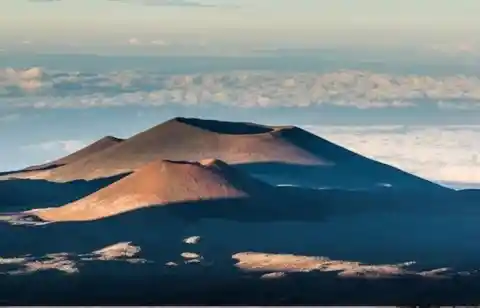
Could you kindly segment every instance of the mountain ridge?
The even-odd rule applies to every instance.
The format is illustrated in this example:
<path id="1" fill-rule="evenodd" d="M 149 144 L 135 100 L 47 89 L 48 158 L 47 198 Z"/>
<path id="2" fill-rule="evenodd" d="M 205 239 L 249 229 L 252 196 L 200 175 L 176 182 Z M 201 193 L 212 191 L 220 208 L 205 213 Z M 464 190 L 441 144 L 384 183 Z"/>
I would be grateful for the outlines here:
<path id="1" fill-rule="evenodd" d="M 91 154 L 66 165 L 34 173 L 35 178 L 41 178 L 52 181 L 64 182 L 79 179 L 93 179 L 133 171 L 147 163 L 156 159 L 183 161 L 199 161 L 208 157 L 220 159 L 229 164 L 237 166 L 271 184 L 282 184 L 303 185 L 313 187 L 335 187 L 354 188 L 375 187 L 381 185 L 387 185 L 398 188 L 419 189 L 445 189 L 440 186 L 391 166 L 370 159 L 295 126 L 269 126 L 252 123 L 177 117 L 164 122 L 104 149 Z"/>

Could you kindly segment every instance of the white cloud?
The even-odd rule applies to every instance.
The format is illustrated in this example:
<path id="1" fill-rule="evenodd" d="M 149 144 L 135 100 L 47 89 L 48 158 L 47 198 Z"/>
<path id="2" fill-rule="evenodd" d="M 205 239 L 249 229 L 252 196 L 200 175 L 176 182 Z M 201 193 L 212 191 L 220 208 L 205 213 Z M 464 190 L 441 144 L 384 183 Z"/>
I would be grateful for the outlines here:
<path id="1" fill-rule="evenodd" d="M 24 146 L 22 148 L 23 151 L 48 152 L 43 154 L 53 157 L 69 154 L 74 152 L 88 145 L 84 141 L 78 140 L 55 140 L 53 141 L 48 141 L 36 144 Z"/>
<path id="2" fill-rule="evenodd" d="M 437 127 L 419 126 L 373 126 L 369 127 L 325 126 L 307 126 L 306 129 L 318 135 L 368 157 L 390 164 L 399 168 L 434 181 L 480 184 L 480 126 L 441 126 Z"/>
<path id="3" fill-rule="evenodd" d="M 0 97 L 8 98 L 11 103 L 17 106 L 34 106 L 38 108 L 111 106 L 136 104 L 143 105 L 183 104 L 191 105 L 218 104 L 242 107 L 267 107 L 292 106 L 303 107 L 323 105 L 344 106 L 362 109 L 381 108 L 409 108 L 422 104 L 438 109 L 457 109 L 480 110 L 480 78 L 476 76 L 455 75 L 434 77 L 435 76 L 381 74 L 367 71 L 343 70 L 324 73 L 264 71 L 230 71 L 213 73 L 181 74 L 174 75 L 155 72 L 133 71 L 129 70 L 90 74 L 79 72 L 64 72 L 46 71 L 40 68 L 33 68 L 22 70 L 6 69 L 0 70 Z M 132 37 L 130 44 L 141 44 L 140 40 Z M 156 44 L 166 44 L 163 40 Z M 35 97 L 30 102 L 27 97 Z"/>
<path id="4" fill-rule="evenodd" d="M 141 45 L 141 41 L 137 38 L 131 38 L 128 40 L 128 44 L 133 45 Z"/>
<path id="5" fill-rule="evenodd" d="M 26 94 L 33 91 L 40 89 L 44 86 L 42 82 L 45 76 L 43 70 L 39 68 L 34 67 L 29 69 L 23 70 L 17 70 L 10 68 L 0 69 L 0 98 L 4 94 L 8 95 L 10 92 L 14 92 L 22 91 L 18 94 Z"/>

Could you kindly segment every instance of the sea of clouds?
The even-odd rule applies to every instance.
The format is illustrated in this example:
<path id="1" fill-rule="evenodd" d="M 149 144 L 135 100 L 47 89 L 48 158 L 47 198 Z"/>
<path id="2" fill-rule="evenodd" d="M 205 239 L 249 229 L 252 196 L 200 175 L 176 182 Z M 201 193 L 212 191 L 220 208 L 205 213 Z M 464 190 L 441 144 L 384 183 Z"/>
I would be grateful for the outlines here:
<path id="1" fill-rule="evenodd" d="M 394 166 L 419 176 L 455 187 L 480 187 L 480 126 L 460 126 L 455 126 L 320 126 L 305 126 L 304 128 L 316 134 L 356 152 L 366 156 Z"/>
<path id="2" fill-rule="evenodd" d="M 239 70 L 209 73 L 183 74 L 167 74 L 155 72 L 128 70 L 89 73 L 74 71 L 55 71 L 35 67 L 27 69 L 16 69 L 10 68 L 0 69 L 0 101 L 13 107 L 58 108 L 82 108 L 134 105 L 143 106 L 160 106 L 169 104 L 194 105 L 218 105 L 247 108 L 256 107 L 291 107 L 334 106 L 353 107 L 361 109 L 376 108 L 400 108 L 425 107 L 437 109 L 445 109 L 480 110 L 480 76 L 450 75 L 441 76 L 385 74 L 359 70 L 340 70 L 322 73 L 318 72 L 290 72 Z"/>

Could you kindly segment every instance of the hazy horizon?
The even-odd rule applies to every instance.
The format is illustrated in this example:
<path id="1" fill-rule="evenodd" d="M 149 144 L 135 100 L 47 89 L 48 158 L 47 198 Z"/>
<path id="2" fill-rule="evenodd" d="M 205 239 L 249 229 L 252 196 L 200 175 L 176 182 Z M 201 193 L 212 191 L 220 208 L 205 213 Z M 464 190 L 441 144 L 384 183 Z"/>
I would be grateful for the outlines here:
<path id="1" fill-rule="evenodd" d="M 196 53 L 207 54 L 247 54 L 257 49 L 297 48 L 320 48 L 342 46 L 353 48 L 405 48 L 445 52 L 478 53 L 480 25 L 476 14 L 480 9 L 479 1 L 465 0 L 454 2 L 446 0 L 398 1 L 366 0 L 362 1 L 342 0 L 335 1 L 319 0 L 276 1 L 272 0 L 257 1 L 249 0 L 42 0 L 3 0 L 0 7 L 4 13 L 0 23 L 0 49 L 13 52 L 32 50 L 53 52 L 61 50 L 78 53 L 99 52 L 114 54 L 129 52 L 136 53 L 162 53 L 173 54 L 185 52 L 185 48 L 194 48 Z"/>

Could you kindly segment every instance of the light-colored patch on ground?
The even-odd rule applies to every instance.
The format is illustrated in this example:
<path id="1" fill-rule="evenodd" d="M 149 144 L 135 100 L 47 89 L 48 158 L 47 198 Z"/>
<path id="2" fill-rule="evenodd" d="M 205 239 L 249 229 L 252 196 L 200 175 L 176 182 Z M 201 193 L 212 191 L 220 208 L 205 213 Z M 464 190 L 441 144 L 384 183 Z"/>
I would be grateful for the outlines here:
<path id="1" fill-rule="evenodd" d="M 37 211 L 42 210 L 40 209 L 38 210 L 34 209 L 36 210 L 31 210 L 23 212 L 13 213 L 8 213 L 0 214 L 0 221 L 12 225 L 36 226 L 41 226 L 51 223 L 49 222 L 43 221 L 39 219 L 33 214 Z"/>
<path id="2" fill-rule="evenodd" d="M 192 237 L 185 238 L 183 241 L 184 243 L 189 244 L 198 244 L 201 239 L 201 237 L 199 236 L 190 236 Z"/>
<path id="3" fill-rule="evenodd" d="M 317 257 L 288 254 L 273 254 L 250 252 L 243 252 L 232 255 L 232 258 L 238 260 L 236 266 L 242 269 L 250 271 L 264 271 L 288 273 L 289 272 L 309 272 L 313 271 L 330 272 L 338 272 L 338 275 L 344 277 L 355 277 L 382 278 L 395 277 L 409 275 L 419 275 L 433 277 L 440 277 L 449 273 L 449 269 L 438 269 L 430 271 L 418 272 L 408 269 L 416 262 L 408 262 L 396 264 L 369 265 L 358 262 L 339 260 L 333 260 L 323 257 Z"/>
<path id="4" fill-rule="evenodd" d="M 89 254 L 81 255 L 81 261 L 122 261 L 130 263 L 145 263 L 148 261 L 145 259 L 136 257 L 141 251 L 141 247 L 133 245 L 131 242 L 121 242 L 103 248 L 95 251 Z"/>
<path id="5" fill-rule="evenodd" d="M 120 242 L 86 254 L 74 254 L 64 252 L 60 253 L 53 253 L 38 257 L 27 256 L 7 258 L 0 258 L 0 266 L 18 267 L 12 270 L 2 271 L 0 267 L 0 273 L 14 275 L 27 274 L 49 270 L 57 270 L 65 273 L 72 274 L 79 273 L 81 265 L 94 261 L 119 261 L 131 263 L 146 263 L 147 259 L 137 258 L 141 248 L 133 245 L 130 242 Z"/>
<path id="6" fill-rule="evenodd" d="M 0 217 L 0 221 L 4 222 L 8 222 L 7 223 L 13 220 L 14 218 L 14 216 L 13 215 L 1 214 Z"/>
<path id="7" fill-rule="evenodd" d="M 98 255 L 99 259 L 108 260 L 116 259 L 121 258 L 130 258 L 136 256 L 141 250 L 140 246 L 135 246 L 130 243 L 132 242 L 123 242 L 114 244 L 93 252 L 92 255 Z"/>
<path id="8" fill-rule="evenodd" d="M 69 274 L 73 274 L 79 272 L 76 261 L 70 259 L 68 254 L 64 253 L 59 254 L 49 254 L 44 256 L 44 257 L 32 260 L 26 260 L 26 262 L 20 263 L 21 267 L 20 269 L 9 271 L 8 274 L 14 275 L 29 274 L 41 271 L 50 270 L 57 270 Z"/>
<path id="9" fill-rule="evenodd" d="M 216 262 L 213 260 L 207 261 L 199 254 L 192 252 L 184 252 L 180 255 L 183 259 L 183 263 L 186 264 L 196 264 L 204 266 L 210 266 L 214 264 Z"/>
<path id="10" fill-rule="evenodd" d="M 268 273 L 264 274 L 259 278 L 263 279 L 276 279 L 283 278 L 287 275 L 286 274 L 285 272 L 271 272 L 273 273 Z"/>
<path id="11" fill-rule="evenodd" d="M 480 270 L 478 269 L 474 270 L 466 271 L 461 271 L 457 273 L 457 275 L 462 277 L 469 276 L 474 276 L 478 277 L 480 274 Z"/>
<path id="12" fill-rule="evenodd" d="M 4 258 L 0 257 L 0 265 L 20 264 L 27 262 L 29 259 L 28 257 L 22 257 Z"/>
<path id="13" fill-rule="evenodd" d="M 428 270 L 430 271 L 425 271 L 418 273 L 420 275 L 425 277 L 436 278 L 443 278 L 448 277 L 451 273 L 452 275 L 452 269 L 448 268 L 438 268 L 440 269 Z M 472 273 L 474 272 L 469 272 Z"/>
<path id="14" fill-rule="evenodd" d="M 185 259 L 197 259 L 202 257 L 199 254 L 190 252 L 184 252 L 180 254 L 182 255 L 181 256 Z"/>
<path id="15" fill-rule="evenodd" d="M 199 259 L 190 259 L 184 262 L 187 264 L 197 264 L 201 263 L 201 260 Z"/>

